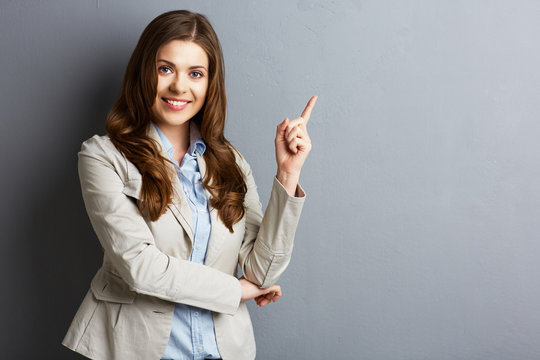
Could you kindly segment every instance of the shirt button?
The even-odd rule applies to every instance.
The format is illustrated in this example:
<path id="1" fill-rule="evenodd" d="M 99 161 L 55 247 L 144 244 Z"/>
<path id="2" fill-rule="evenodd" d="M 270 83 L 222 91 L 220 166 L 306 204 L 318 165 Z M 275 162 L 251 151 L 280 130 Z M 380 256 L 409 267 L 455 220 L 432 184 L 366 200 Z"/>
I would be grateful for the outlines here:
<path id="1" fill-rule="evenodd" d="M 201 346 L 200 348 L 199 346 L 197 349 L 198 352 L 201 352 L 202 350 Z"/>
<path id="2" fill-rule="evenodd" d="M 194 314 L 196 317 L 200 314 L 198 312 L 194 312 Z M 200 351 L 200 350 L 199 349 L 199 351 Z"/>
<path id="3" fill-rule="evenodd" d="M 199 245 L 197 245 L 196 248 L 198 250 L 202 247 Z"/>

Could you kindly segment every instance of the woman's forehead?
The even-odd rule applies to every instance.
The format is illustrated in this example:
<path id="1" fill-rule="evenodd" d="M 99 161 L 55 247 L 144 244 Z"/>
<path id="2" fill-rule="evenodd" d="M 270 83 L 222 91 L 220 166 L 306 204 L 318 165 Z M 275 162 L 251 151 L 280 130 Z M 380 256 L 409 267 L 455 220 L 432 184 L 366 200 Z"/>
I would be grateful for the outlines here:
<path id="1" fill-rule="evenodd" d="M 172 40 L 160 47 L 157 53 L 157 61 L 164 60 L 177 66 L 186 66 L 190 67 L 195 65 L 207 68 L 209 62 L 208 57 L 204 49 L 193 41 L 179 40 Z"/>

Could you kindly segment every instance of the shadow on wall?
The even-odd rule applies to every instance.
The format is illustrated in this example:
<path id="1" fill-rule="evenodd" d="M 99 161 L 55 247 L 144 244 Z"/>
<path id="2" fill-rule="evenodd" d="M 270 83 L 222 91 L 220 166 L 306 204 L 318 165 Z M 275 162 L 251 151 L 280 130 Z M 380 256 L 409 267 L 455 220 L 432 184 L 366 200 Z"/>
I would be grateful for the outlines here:
<path id="1" fill-rule="evenodd" d="M 74 133 L 60 135 L 56 140 L 58 153 L 62 154 L 45 178 L 39 181 L 36 191 L 42 197 L 35 198 L 27 220 L 23 221 L 21 238 L 25 239 L 28 264 L 24 278 L 32 279 L 26 284 L 31 306 L 27 306 L 28 318 L 31 324 L 25 323 L 21 331 L 32 343 L 31 347 L 18 350 L 17 358 L 41 358 L 68 359 L 83 359 L 83 357 L 62 346 L 61 342 L 76 311 L 90 285 L 90 281 L 101 264 L 102 251 L 86 214 L 81 194 L 77 170 L 77 154 L 83 141 L 95 134 L 104 135 L 105 116 L 118 94 L 121 82 L 116 74 L 107 74 L 107 70 L 115 67 L 103 65 L 103 76 L 92 83 L 86 83 L 78 95 L 79 102 L 71 102 L 67 112 L 77 115 L 77 127 Z M 43 114 L 45 119 L 59 114 Z M 17 319 L 14 324 L 21 324 Z"/>

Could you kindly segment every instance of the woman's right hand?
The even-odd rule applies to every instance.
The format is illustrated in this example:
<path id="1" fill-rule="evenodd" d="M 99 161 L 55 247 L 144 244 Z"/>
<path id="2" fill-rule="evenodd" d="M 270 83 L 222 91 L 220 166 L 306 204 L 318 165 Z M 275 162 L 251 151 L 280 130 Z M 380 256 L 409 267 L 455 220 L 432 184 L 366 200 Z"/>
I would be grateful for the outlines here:
<path id="1" fill-rule="evenodd" d="M 279 285 L 274 285 L 267 288 L 260 288 L 243 277 L 240 277 L 239 281 L 241 285 L 242 293 L 241 300 L 242 302 L 254 299 L 259 306 L 264 306 L 272 302 L 276 302 L 280 298 L 282 294 L 281 289 Z"/>

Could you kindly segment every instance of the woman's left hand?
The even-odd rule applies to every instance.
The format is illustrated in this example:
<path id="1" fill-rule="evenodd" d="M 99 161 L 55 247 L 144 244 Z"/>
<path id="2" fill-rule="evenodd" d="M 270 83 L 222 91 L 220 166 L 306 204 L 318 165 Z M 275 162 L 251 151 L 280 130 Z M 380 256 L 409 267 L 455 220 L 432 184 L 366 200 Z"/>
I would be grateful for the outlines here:
<path id="1" fill-rule="evenodd" d="M 281 293 L 273 292 L 267 294 L 258 296 L 254 299 L 258 306 L 262 307 L 272 302 L 276 302 L 281 297 Z"/>
<path id="2" fill-rule="evenodd" d="M 246 301 L 254 299 L 257 304 L 262 307 L 272 302 L 276 302 L 282 296 L 281 287 L 278 285 L 273 285 L 267 288 L 260 288 L 256 285 L 243 277 L 237 279 L 241 285 L 242 290 L 242 294 L 241 301 Z"/>
<path id="3" fill-rule="evenodd" d="M 317 100 L 317 96 L 312 96 L 304 110 L 301 116 L 291 121 L 287 117 L 282 123 L 278 125 L 275 140 L 277 168 L 277 178 L 291 196 L 295 196 L 294 195 L 299 178 L 301 169 L 312 147 L 306 126 L 309 120 L 313 108 Z"/>

